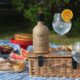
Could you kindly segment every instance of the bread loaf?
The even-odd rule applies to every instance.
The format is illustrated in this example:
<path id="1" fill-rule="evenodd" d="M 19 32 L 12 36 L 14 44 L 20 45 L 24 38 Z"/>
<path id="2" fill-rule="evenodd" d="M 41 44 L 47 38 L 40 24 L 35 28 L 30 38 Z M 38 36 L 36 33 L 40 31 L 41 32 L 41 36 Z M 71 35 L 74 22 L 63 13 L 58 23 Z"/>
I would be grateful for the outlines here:
<path id="1" fill-rule="evenodd" d="M 15 34 L 14 37 L 15 40 L 20 40 L 27 41 L 31 41 L 33 39 L 30 37 L 33 37 L 29 34 Z"/>

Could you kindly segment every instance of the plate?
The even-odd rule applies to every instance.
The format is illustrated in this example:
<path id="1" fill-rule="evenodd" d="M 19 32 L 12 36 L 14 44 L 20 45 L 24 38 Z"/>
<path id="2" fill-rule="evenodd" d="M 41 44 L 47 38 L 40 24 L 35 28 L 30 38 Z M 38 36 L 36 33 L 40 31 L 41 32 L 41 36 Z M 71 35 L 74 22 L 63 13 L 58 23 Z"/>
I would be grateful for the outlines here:
<path id="1" fill-rule="evenodd" d="M 0 73 L 9 72 L 11 73 L 20 72 L 24 71 L 26 67 L 26 63 L 25 62 L 17 61 L 13 61 L 9 59 L 6 59 L 0 58 Z"/>

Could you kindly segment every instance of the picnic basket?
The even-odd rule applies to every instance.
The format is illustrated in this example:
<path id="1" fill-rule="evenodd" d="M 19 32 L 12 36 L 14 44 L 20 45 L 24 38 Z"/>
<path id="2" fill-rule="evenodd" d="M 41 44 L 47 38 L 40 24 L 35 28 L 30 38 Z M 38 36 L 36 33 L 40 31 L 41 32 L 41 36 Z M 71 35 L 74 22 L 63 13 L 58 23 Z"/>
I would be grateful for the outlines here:
<path id="1" fill-rule="evenodd" d="M 43 76 L 50 77 L 48 76 L 54 77 L 52 76 L 61 77 L 80 77 L 80 64 L 79 64 L 73 60 L 72 55 L 71 57 L 71 53 L 69 53 L 65 55 L 61 55 L 53 53 L 40 54 L 36 54 L 32 52 L 28 55 L 29 65 L 29 72 L 31 76 Z"/>

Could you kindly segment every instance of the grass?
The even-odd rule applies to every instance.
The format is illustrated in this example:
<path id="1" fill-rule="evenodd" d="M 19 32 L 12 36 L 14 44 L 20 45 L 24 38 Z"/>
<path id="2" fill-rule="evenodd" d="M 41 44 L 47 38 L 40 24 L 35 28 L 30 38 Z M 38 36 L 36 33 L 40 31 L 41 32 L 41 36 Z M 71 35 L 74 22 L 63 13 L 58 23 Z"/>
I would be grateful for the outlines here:
<path id="1" fill-rule="evenodd" d="M 70 38 L 65 36 L 55 35 L 51 34 L 53 35 L 50 35 L 50 41 L 51 43 L 62 44 L 74 44 L 75 42 L 79 42 L 80 41 L 80 37 L 72 37 Z"/>
<path id="2" fill-rule="evenodd" d="M 3 26 L 2 27 L 0 31 L 0 39 L 5 39 L 3 40 L 8 39 L 9 39 L 13 37 L 14 34 L 19 33 L 31 33 L 32 35 L 32 28 L 28 27 L 30 26 L 24 25 L 18 24 L 20 25 L 14 25 L 10 26 L 12 25 L 8 26 Z M 61 36 L 57 34 L 52 31 L 50 33 L 50 41 L 51 43 L 62 44 L 72 44 L 78 41 L 80 41 L 80 37 L 73 37 Z M 3 28 L 5 27 L 5 29 Z"/>
<path id="3" fill-rule="evenodd" d="M 32 35 L 32 31 L 33 27 L 30 27 L 31 25 L 32 24 L 27 22 L 27 24 L 23 23 L 25 24 L 20 23 L 18 24 L 0 24 L 0 39 L 8 39 L 12 38 L 14 34 L 19 33 L 31 33 Z M 76 27 L 76 29 L 73 29 L 73 32 L 76 32 L 74 33 L 78 34 L 78 36 L 76 35 L 72 37 L 62 36 L 61 36 L 57 34 L 52 30 L 51 29 L 50 36 L 50 41 L 51 43 L 62 44 L 72 44 L 78 41 L 80 41 L 80 37 L 79 34 L 80 33 L 76 33 L 77 31 L 75 30 L 79 30 L 78 32 L 80 31 L 80 28 L 79 29 L 80 24 L 79 21 L 76 21 L 75 23 L 74 21 L 73 28 Z M 69 34 L 73 35 L 73 33 L 72 33 Z"/>
<path id="4" fill-rule="evenodd" d="M 17 24 L 19 25 L 15 25 L 3 26 L 2 27 L 0 30 L 0 39 L 5 39 L 3 40 L 8 39 L 9 39 L 13 37 L 14 34 L 19 33 L 31 33 L 32 35 L 32 28 L 31 28 L 27 25 L 23 24 L 25 25 Z M 62 44 L 72 44 L 78 41 L 80 41 L 80 37 L 73 37 L 61 36 L 57 34 L 55 34 L 55 33 L 51 31 L 50 36 L 50 41 L 51 43 Z M 5 30 L 4 28 L 5 26 Z"/>

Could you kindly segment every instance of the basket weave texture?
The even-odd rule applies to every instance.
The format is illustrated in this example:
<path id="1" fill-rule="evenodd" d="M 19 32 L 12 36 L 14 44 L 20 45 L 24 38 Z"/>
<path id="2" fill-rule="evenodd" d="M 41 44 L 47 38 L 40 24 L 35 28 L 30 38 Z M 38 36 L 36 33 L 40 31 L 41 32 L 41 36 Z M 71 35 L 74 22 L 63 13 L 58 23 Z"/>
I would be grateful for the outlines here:
<path id="1" fill-rule="evenodd" d="M 39 54 L 31 53 L 28 55 L 29 61 L 29 71 L 31 76 L 45 76 L 49 77 L 49 76 L 64 77 L 80 77 L 80 64 L 77 63 L 77 67 L 78 68 L 74 69 L 73 70 L 72 61 L 71 53 L 70 53 L 66 55 L 60 55 L 52 53 L 44 54 L 45 55 Z M 45 59 L 43 60 L 45 60 L 43 65 L 41 68 L 38 64 L 38 56 L 42 56 L 40 55 L 44 56 Z"/>

